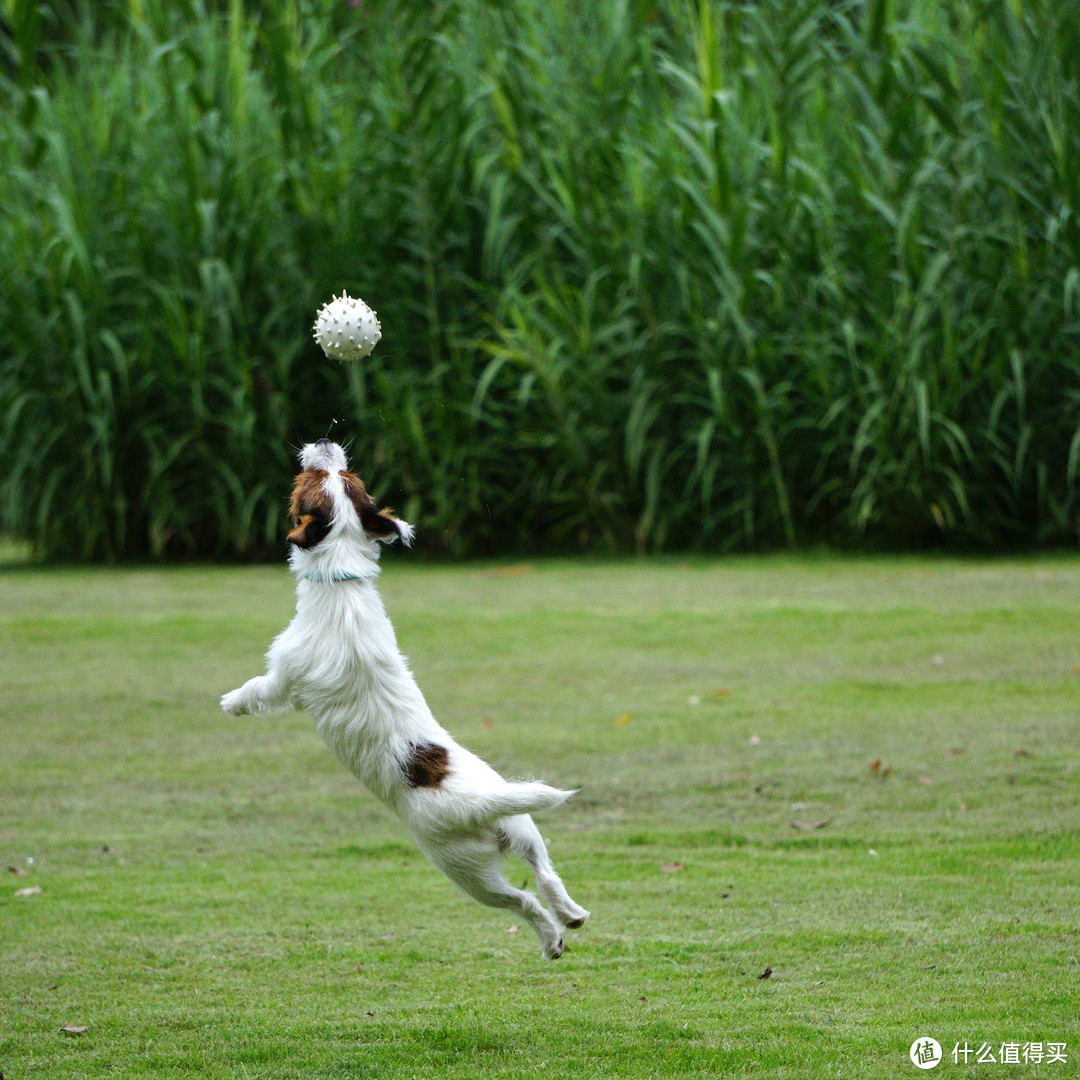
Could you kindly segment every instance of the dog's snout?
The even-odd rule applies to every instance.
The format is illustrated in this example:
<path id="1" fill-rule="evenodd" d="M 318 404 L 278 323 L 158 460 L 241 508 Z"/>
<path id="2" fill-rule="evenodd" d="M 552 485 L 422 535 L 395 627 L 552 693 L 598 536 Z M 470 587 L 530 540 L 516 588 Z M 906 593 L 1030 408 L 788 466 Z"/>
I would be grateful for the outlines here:
<path id="1" fill-rule="evenodd" d="M 305 445 L 300 454 L 300 462 L 303 469 L 316 469 L 336 472 L 347 468 L 347 460 L 344 452 L 341 447 L 328 438 L 324 437 L 312 443 Z"/>

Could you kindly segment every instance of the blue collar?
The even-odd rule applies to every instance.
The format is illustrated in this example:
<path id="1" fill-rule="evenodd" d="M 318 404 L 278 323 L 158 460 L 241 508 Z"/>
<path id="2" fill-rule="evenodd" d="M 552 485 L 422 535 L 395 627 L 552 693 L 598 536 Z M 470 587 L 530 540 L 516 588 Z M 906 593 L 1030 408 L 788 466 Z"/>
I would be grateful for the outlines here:
<path id="1" fill-rule="evenodd" d="M 297 575 L 301 580 L 313 581 L 323 583 L 332 583 L 348 581 L 360 581 L 367 580 L 367 576 L 348 573 L 322 574 L 313 573 Z"/>

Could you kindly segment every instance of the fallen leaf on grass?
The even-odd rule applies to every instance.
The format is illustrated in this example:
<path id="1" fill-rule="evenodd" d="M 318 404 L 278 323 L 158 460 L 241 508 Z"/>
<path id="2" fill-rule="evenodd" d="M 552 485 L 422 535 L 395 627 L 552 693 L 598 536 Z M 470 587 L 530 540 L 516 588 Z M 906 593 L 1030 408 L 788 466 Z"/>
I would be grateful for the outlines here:
<path id="1" fill-rule="evenodd" d="M 510 934 L 518 932 L 519 928 L 516 924 L 512 924 L 511 926 L 507 928 L 506 933 Z"/>
<path id="2" fill-rule="evenodd" d="M 685 868 L 683 863 L 674 861 L 662 863 L 661 871 L 665 873 L 673 873 L 682 871 Z"/>
<path id="3" fill-rule="evenodd" d="M 518 577 L 532 573 L 532 566 L 528 564 L 520 564 L 497 568 L 494 572 L 496 576 L 507 578 Z"/>
<path id="4" fill-rule="evenodd" d="M 731 693 L 730 689 L 722 688 L 714 691 L 713 696 L 716 699 L 723 699 L 729 697 Z"/>
<path id="5" fill-rule="evenodd" d="M 8 867 L 8 871 L 13 874 L 19 876 L 24 876 L 28 873 L 24 868 L 12 865 Z"/>
<path id="6" fill-rule="evenodd" d="M 80 1035 L 84 1033 L 89 1029 L 85 1026 L 71 1025 L 65 1025 L 59 1029 L 59 1032 L 70 1035 Z"/>
<path id="7" fill-rule="evenodd" d="M 749 740 L 749 745 L 754 746 L 758 746 L 762 745 L 762 740 L 760 736 L 756 735 L 752 735 Z"/>
<path id="8" fill-rule="evenodd" d="M 40 886 L 32 886 L 16 890 L 15 895 L 17 897 L 27 897 L 37 895 L 41 895 L 43 891 Z"/>
<path id="9" fill-rule="evenodd" d="M 615 721 L 616 726 L 625 726 L 631 721 L 632 717 L 630 713 L 623 713 Z"/>
<path id="10" fill-rule="evenodd" d="M 826 827 L 831 823 L 831 819 L 826 819 L 814 822 L 800 821 L 793 821 L 790 823 L 792 828 L 799 830 L 808 831 L 820 829 Z"/>
<path id="11" fill-rule="evenodd" d="M 773 970 L 771 967 L 766 967 L 764 971 L 757 977 L 760 980 L 765 980 L 771 977 Z"/>

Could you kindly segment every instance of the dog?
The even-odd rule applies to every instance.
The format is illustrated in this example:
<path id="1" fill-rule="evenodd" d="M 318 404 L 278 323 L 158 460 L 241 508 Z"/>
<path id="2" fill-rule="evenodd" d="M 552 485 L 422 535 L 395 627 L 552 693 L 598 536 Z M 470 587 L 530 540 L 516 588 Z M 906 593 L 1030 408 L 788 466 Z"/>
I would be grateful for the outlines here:
<path id="1" fill-rule="evenodd" d="M 220 698 L 222 709 L 230 715 L 265 714 L 291 707 L 306 709 L 333 755 L 403 820 L 424 855 L 467 895 L 484 904 L 511 911 L 534 927 L 544 958 L 558 959 L 564 951 L 564 929 L 582 927 L 590 913 L 570 899 L 530 813 L 556 808 L 574 793 L 537 782 L 508 782 L 480 758 L 461 746 L 436 722 L 399 647 L 376 586 L 381 545 L 398 541 L 410 547 L 414 529 L 388 509 L 378 509 L 339 445 L 325 438 L 303 446 L 290 504 L 289 563 L 298 583 L 295 618 L 268 648 L 266 672 Z M 532 868 L 540 897 L 509 884 L 501 866 L 508 851 L 516 854 Z"/>

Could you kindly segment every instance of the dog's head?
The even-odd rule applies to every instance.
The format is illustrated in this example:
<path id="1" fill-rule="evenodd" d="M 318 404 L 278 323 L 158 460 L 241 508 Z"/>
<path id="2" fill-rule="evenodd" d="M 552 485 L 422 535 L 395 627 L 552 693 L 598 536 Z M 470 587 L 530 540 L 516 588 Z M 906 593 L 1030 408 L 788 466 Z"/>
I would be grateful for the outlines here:
<path id="1" fill-rule="evenodd" d="M 412 541 L 414 529 L 387 509 L 378 509 L 361 479 L 349 470 L 345 453 L 339 445 L 325 438 L 304 446 L 300 454 L 301 471 L 296 477 L 290 501 L 291 530 L 286 537 L 291 545 L 290 559 L 293 569 L 306 576 L 327 578 L 369 576 L 379 555 L 379 544 L 400 540 L 408 546 Z"/>

